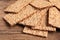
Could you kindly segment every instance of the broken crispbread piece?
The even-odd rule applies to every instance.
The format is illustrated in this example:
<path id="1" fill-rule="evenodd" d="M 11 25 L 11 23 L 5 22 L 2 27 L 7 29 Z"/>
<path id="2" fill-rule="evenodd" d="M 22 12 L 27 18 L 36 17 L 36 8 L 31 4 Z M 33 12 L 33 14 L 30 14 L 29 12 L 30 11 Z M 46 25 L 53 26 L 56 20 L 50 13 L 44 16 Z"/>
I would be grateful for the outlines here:
<path id="1" fill-rule="evenodd" d="M 7 7 L 4 11 L 7 12 L 12 12 L 16 13 L 20 11 L 21 9 L 22 11 L 22 8 L 29 4 L 32 0 L 17 0 L 16 2 Z"/>
<path id="2" fill-rule="evenodd" d="M 48 0 L 58 8 L 60 9 L 60 0 Z"/>
<path id="3" fill-rule="evenodd" d="M 57 8 L 53 7 L 52 6 L 49 10 L 49 24 L 54 26 L 55 27 L 60 28 L 60 13 Z"/>
<path id="4" fill-rule="evenodd" d="M 46 31 L 34 30 L 31 29 L 27 27 L 25 27 L 23 31 L 25 33 L 35 35 L 39 36 L 46 37 L 48 36 L 48 32 Z"/>
<path id="5" fill-rule="evenodd" d="M 17 14 L 8 14 L 5 16 L 4 17 L 4 18 L 11 26 L 19 22 L 20 21 L 21 21 L 26 18 L 33 14 L 35 11 L 36 13 L 36 9 L 29 5 L 25 7 Z"/>
<path id="6" fill-rule="evenodd" d="M 30 3 L 30 4 L 35 7 L 40 9 L 43 8 L 50 7 L 54 5 L 49 2 L 45 0 L 35 0 Z"/>
<path id="7" fill-rule="evenodd" d="M 56 31 L 56 28 L 46 26 L 46 20 L 47 12 L 48 8 L 41 10 L 37 10 L 37 12 L 36 12 L 32 15 L 30 15 L 32 16 L 18 23 L 21 24 L 28 25 L 33 26 L 35 26 L 31 28 L 33 29 L 37 29 L 42 30 L 55 31 Z"/>

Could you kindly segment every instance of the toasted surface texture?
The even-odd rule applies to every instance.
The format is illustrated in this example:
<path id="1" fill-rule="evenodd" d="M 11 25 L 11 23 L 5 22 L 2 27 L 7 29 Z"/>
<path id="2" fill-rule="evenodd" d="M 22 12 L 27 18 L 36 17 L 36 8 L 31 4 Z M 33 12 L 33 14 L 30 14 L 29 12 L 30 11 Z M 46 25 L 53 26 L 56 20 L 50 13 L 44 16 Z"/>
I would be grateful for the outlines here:
<path id="1" fill-rule="evenodd" d="M 45 0 L 35 0 L 30 3 L 30 4 L 35 7 L 40 9 L 43 8 L 52 6 L 54 5 L 49 2 Z"/>
<path id="2" fill-rule="evenodd" d="M 36 13 L 36 9 L 29 5 L 25 7 L 17 14 L 8 14 L 5 16 L 4 17 L 5 20 L 11 25 L 13 25 L 20 21 L 21 21 L 26 18 L 33 14 L 35 11 Z"/>
<path id="3" fill-rule="evenodd" d="M 46 23 L 47 19 L 46 21 L 47 11 L 49 9 L 45 9 L 41 10 L 37 10 L 37 12 L 36 12 L 30 17 L 18 23 L 21 24 L 28 25 L 32 26 L 32 29 L 37 29 L 42 30 L 55 31 L 56 31 L 56 28 L 46 26 Z M 34 26 L 34 27 L 33 28 L 33 26 Z"/>
<path id="4" fill-rule="evenodd" d="M 60 9 L 60 0 L 48 0 L 58 8 Z"/>
<path id="5" fill-rule="evenodd" d="M 22 8 L 29 4 L 32 0 L 17 0 L 16 2 L 7 7 L 4 11 L 8 12 L 12 12 L 16 13 L 20 11 L 21 9 L 22 11 Z"/>
<path id="6" fill-rule="evenodd" d="M 52 31 L 56 31 L 56 28 L 49 26 L 44 27 L 38 26 L 36 27 L 32 27 L 32 29 L 41 30 Z"/>
<path id="7" fill-rule="evenodd" d="M 57 8 L 53 7 L 49 9 L 49 24 L 53 25 L 55 27 L 60 28 L 60 13 Z"/>
<path id="8" fill-rule="evenodd" d="M 21 23 L 23 24 L 35 26 L 40 25 L 40 21 L 43 22 L 41 17 L 45 17 L 43 16 L 47 14 L 48 13 L 45 14 L 46 11 L 47 13 L 47 9 L 43 9 L 45 10 L 37 10 L 37 12 L 36 12 L 32 15 L 30 15 L 32 16 L 20 22 Z"/>
<path id="9" fill-rule="evenodd" d="M 25 33 L 26 33 L 39 36 L 46 37 L 48 36 L 48 32 L 46 31 L 45 31 L 33 30 L 27 27 L 25 27 L 23 31 Z"/>

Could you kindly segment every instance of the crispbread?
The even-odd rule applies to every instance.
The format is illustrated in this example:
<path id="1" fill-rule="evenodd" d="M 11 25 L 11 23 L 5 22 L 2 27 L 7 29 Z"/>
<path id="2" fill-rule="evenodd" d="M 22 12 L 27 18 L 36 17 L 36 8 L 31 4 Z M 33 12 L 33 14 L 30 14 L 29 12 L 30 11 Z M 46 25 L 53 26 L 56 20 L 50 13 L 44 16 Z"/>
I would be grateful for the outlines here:
<path id="1" fill-rule="evenodd" d="M 32 29 L 36 29 L 45 30 L 52 31 L 56 31 L 56 29 L 52 27 L 47 27 L 46 25 L 46 21 L 47 11 L 48 9 L 47 8 L 42 10 L 40 11 L 41 10 L 37 10 L 37 12 L 36 12 L 30 17 L 18 23 L 21 24 L 27 25 L 34 26 L 33 28 L 32 26 Z M 48 29 L 45 29 L 46 28 Z"/>
<path id="2" fill-rule="evenodd" d="M 4 18 L 11 26 L 15 24 L 20 21 L 21 21 L 26 18 L 33 14 L 35 11 L 36 13 L 36 9 L 29 5 L 25 7 L 17 14 L 8 14 L 5 16 L 4 17 Z"/>
<path id="3" fill-rule="evenodd" d="M 53 25 L 55 27 L 60 28 L 60 13 L 57 8 L 53 7 L 49 9 L 49 24 Z"/>
<path id="4" fill-rule="evenodd" d="M 58 8 L 60 9 L 60 0 L 48 0 Z"/>
<path id="5" fill-rule="evenodd" d="M 37 30 L 41 30 L 52 31 L 56 31 L 56 28 L 49 26 L 44 27 L 38 26 L 37 27 L 33 27 L 31 28 Z"/>
<path id="6" fill-rule="evenodd" d="M 30 15 L 32 16 L 18 23 L 23 24 L 35 26 L 40 25 L 40 24 L 40 20 L 41 22 L 44 22 L 42 21 L 41 20 L 42 20 L 41 16 L 42 17 L 48 13 L 45 14 L 46 11 L 47 13 L 47 9 L 42 9 L 44 10 L 39 11 L 41 10 L 37 10 L 37 12 L 36 12 L 32 15 Z M 44 15 L 43 16 L 43 14 L 44 14 Z"/>
<path id="7" fill-rule="evenodd" d="M 45 0 L 35 0 L 30 3 L 30 4 L 35 7 L 40 9 L 43 8 L 52 6 L 54 5 L 49 2 Z"/>
<path id="8" fill-rule="evenodd" d="M 48 36 L 48 32 L 46 31 L 34 30 L 31 29 L 27 27 L 25 27 L 23 31 L 25 33 L 26 33 L 39 36 L 46 37 Z"/>
<path id="9" fill-rule="evenodd" d="M 22 11 L 22 8 L 29 4 L 32 0 L 17 0 L 16 2 L 7 7 L 4 11 L 7 12 L 12 12 L 16 13 L 20 11 L 21 9 Z"/>

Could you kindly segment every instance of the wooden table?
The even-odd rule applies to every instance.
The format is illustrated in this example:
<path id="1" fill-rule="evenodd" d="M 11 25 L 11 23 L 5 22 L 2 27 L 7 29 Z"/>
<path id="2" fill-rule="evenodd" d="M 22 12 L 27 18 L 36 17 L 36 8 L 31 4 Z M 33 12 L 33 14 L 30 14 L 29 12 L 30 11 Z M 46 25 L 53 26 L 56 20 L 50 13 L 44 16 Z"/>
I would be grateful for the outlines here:
<path id="1" fill-rule="evenodd" d="M 6 15 L 6 13 L 4 13 L 4 9 L 9 5 L 15 2 L 15 0 L 0 0 L 0 40 L 60 40 L 60 32 L 53 32 L 51 33 L 50 31 L 47 38 L 40 37 L 27 34 L 23 34 L 22 31 L 24 27 L 21 27 L 21 26 L 17 24 L 16 26 L 10 27 L 9 28 L 8 22 L 7 24 L 5 20 L 3 20 L 4 15 Z M 60 30 L 60 29 L 59 28 L 59 30 Z"/>

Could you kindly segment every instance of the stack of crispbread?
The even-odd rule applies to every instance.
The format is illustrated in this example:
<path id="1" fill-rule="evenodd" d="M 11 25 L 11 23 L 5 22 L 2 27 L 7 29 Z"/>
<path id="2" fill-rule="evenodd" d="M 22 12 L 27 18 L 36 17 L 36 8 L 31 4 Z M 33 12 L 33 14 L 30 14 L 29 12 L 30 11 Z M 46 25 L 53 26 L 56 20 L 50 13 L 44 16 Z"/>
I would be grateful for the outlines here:
<path id="1" fill-rule="evenodd" d="M 12 26 L 16 25 L 18 23 L 19 24 L 23 24 L 25 26 L 23 32 L 29 34 L 35 35 L 39 36 L 46 37 L 48 36 L 48 32 L 51 31 L 56 32 L 56 28 L 60 28 L 60 15 L 59 17 L 60 13 L 59 15 L 60 11 L 57 9 L 60 9 L 60 2 L 59 4 L 60 1 L 58 0 L 48 0 L 50 1 L 46 0 L 17 0 L 16 2 L 8 6 L 4 11 L 5 12 L 9 13 L 7 14 L 3 17 L 4 19 L 5 20 Z"/>

